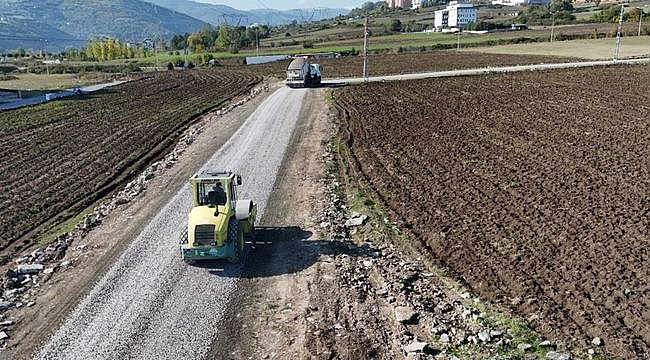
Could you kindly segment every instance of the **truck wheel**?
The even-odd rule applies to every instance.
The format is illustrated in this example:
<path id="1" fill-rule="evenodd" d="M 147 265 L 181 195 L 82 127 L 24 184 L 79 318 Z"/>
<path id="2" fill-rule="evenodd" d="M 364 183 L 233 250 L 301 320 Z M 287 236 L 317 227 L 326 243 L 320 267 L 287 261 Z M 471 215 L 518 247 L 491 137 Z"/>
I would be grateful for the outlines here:
<path id="1" fill-rule="evenodd" d="M 244 242 L 243 230 L 239 222 L 235 219 L 231 219 L 228 225 L 228 242 L 234 244 L 234 255 L 231 261 L 234 262 L 239 262 L 243 256 L 245 243 Z"/>

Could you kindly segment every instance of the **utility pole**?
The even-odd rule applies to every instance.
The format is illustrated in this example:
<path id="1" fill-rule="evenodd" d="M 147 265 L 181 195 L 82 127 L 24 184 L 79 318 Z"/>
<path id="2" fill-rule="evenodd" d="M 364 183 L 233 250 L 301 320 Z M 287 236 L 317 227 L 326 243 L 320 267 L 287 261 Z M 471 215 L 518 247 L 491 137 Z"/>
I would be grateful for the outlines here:
<path id="1" fill-rule="evenodd" d="M 45 44 L 44 49 L 44 51 L 43 55 L 45 60 L 44 61 L 46 65 L 46 72 L 48 76 L 49 74 L 49 62 L 47 58 L 47 39 L 44 39 Z"/>
<path id="2" fill-rule="evenodd" d="M 613 59 L 615 61 L 619 60 L 620 41 L 622 26 L 624 9 L 625 3 L 622 3 L 620 12 L 619 17 L 619 21 L 617 29 L 617 33 L 616 42 Z"/>
<path id="3" fill-rule="evenodd" d="M 368 16 L 366 16 L 364 20 L 364 54 L 363 75 L 364 81 L 368 81 Z"/>
<path id="4" fill-rule="evenodd" d="M 641 28 L 643 13 L 643 8 L 637 8 L 640 10 L 639 17 L 638 35 L 639 36 L 641 36 Z"/>
<path id="5" fill-rule="evenodd" d="M 255 31 L 255 36 L 256 52 L 256 56 L 260 57 L 259 52 L 259 33 L 258 35 L 259 29 L 259 25 L 260 24 L 256 23 L 252 25 L 250 25 L 250 27 L 254 27 Z"/>
<path id="6" fill-rule="evenodd" d="M 551 35 L 550 40 L 551 44 L 553 42 L 554 34 L 554 22 L 555 14 L 558 12 L 556 11 L 551 13 L 552 15 L 552 20 Z"/>

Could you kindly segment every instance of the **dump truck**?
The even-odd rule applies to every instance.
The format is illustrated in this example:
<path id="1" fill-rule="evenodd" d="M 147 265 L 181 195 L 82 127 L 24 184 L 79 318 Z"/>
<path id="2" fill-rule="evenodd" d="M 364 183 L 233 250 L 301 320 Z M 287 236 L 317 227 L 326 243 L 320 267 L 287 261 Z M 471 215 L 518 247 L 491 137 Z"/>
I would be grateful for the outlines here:
<path id="1" fill-rule="evenodd" d="M 321 73 L 322 67 L 318 64 L 309 62 L 309 60 L 305 57 L 297 57 L 292 60 L 287 69 L 287 77 L 285 83 L 290 87 L 305 87 L 316 86 L 321 83 Z"/>
<path id="2" fill-rule="evenodd" d="M 257 213 L 257 205 L 251 200 L 239 200 L 237 194 L 237 187 L 242 184 L 242 177 L 230 171 L 203 171 L 191 177 L 190 181 L 192 192 L 193 208 L 189 214 L 186 229 L 180 234 L 180 250 L 182 258 L 188 262 L 200 260 L 226 259 L 236 263 L 241 260 L 245 249 L 245 235 L 253 238 L 254 224 Z"/>

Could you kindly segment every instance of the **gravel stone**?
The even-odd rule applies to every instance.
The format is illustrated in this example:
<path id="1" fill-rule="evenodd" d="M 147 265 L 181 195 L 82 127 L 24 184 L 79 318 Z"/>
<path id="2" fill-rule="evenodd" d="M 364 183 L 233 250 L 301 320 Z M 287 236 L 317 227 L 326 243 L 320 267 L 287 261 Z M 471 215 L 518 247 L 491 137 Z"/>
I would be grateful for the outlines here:
<path id="1" fill-rule="evenodd" d="M 440 342 L 445 344 L 450 342 L 450 338 L 448 334 L 444 333 L 440 335 Z"/>
<path id="2" fill-rule="evenodd" d="M 0 301 L 0 311 L 3 311 L 9 309 L 13 304 L 12 302 L 6 301 Z"/>
<path id="3" fill-rule="evenodd" d="M 352 217 L 346 221 L 345 224 L 346 227 L 355 227 L 363 225 L 366 220 L 367 220 L 368 216 L 364 214 L 354 213 L 350 216 Z"/>
<path id="4" fill-rule="evenodd" d="M 531 349 L 532 347 L 532 345 L 527 343 L 522 343 L 517 346 L 517 347 L 520 351 L 525 352 Z"/>
<path id="5" fill-rule="evenodd" d="M 544 347 L 551 347 L 552 345 L 552 344 L 549 340 L 545 340 L 541 342 L 540 342 L 539 346 Z"/>
<path id="6" fill-rule="evenodd" d="M 401 323 L 406 323 L 404 324 L 412 323 L 417 320 L 416 319 L 418 314 L 410 307 L 400 306 L 399 306 L 395 308 L 395 316 L 397 321 Z"/>
<path id="7" fill-rule="evenodd" d="M 571 358 L 570 356 L 566 354 L 553 351 L 549 351 L 546 355 L 546 359 L 553 360 L 570 360 Z"/>
<path id="8" fill-rule="evenodd" d="M 44 269 L 44 265 L 40 264 L 21 264 L 23 265 L 19 265 L 16 271 L 20 274 L 36 274 L 40 272 Z"/>
<path id="9" fill-rule="evenodd" d="M 422 352 L 425 350 L 424 349 L 429 345 L 425 342 L 414 341 L 408 345 L 403 348 L 406 353 L 418 352 Z"/>
<path id="10" fill-rule="evenodd" d="M 489 332 L 483 331 L 477 334 L 478 339 L 482 342 L 489 342 L 491 339 Z"/>

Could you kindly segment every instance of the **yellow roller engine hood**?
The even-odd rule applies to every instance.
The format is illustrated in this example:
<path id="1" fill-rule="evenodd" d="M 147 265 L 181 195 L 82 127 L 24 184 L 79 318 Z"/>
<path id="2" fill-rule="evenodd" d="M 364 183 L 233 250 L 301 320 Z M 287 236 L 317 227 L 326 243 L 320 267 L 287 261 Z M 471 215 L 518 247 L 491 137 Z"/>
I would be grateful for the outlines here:
<path id="1" fill-rule="evenodd" d="M 193 208 L 189 214 L 188 229 L 188 235 L 189 243 L 192 247 L 205 246 L 223 246 L 227 237 L 228 215 L 228 208 L 224 206 L 211 207 L 207 206 L 199 206 Z"/>

